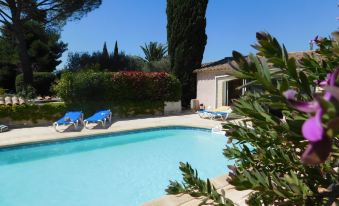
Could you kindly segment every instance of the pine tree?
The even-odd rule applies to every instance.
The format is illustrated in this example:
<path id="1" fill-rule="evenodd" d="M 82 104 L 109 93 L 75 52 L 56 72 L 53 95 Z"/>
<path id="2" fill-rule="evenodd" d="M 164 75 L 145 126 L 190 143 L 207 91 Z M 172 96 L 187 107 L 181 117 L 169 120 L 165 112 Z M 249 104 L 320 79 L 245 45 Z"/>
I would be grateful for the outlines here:
<path id="1" fill-rule="evenodd" d="M 13 36 L 17 42 L 17 50 L 23 73 L 24 79 L 24 88 L 32 84 L 33 80 L 33 74 L 32 63 L 29 56 L 28 46 L 25 37 L 25 24 L 31 20 L 34 20 L 44 24 L 45 26 L 50 27 L 59 28 L 65 24 L 69 20 L 73 20 L 80 19 L 89 12 L 99 7 L 103 1 L 99 0 L 82 0 L 84 1 L 72 0 L 65 1 L 63 0 L 36 0 L 32 1 L 22 0 L 0 0 L 0 25 L 10 25 L 11 31 Z"/>
<path id="2" fill-rule="evenodd" d="M 193 70 L 200 68 L 206 43 L 207 43 L 207 36 L 205 32 L 206 24 L 206 17 L 205 17 L 208 1 L 209 0 L 201 0 L 197 1 L 189 0 L 181 1 L 183 0 L 167 0 L 167 17 L 168 21 L 167 26 L 168 50 L 171 63 L 171 69 L 181 82 L 182 84 L 182 102 L 184 106 L 187 106 L 192 98 L 195 98 L 196 94 L 196 78 L 194 73 L 193 75 Z"/>

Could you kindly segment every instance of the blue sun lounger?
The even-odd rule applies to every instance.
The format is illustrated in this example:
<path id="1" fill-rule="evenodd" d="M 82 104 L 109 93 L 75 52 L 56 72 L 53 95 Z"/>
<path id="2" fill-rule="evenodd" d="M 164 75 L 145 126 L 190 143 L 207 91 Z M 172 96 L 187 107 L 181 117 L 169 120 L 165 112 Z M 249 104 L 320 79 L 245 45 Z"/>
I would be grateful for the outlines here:
<path id="1" fill-rule="evenodd" d="M 7 131 L 8 129 L 8 127 L 4 125 L 0 125 L 0 133 L 3 132 Z"/>
<path id="2" fill-rule="evenodd" d="M 220 118 L 222 120 L 226 120 L 228 117 L 230 113 L 231 112 L 217 112 L 205 110 L 198 110 L 197 113 L 202 118 L 207 118 L 213 120 L 217 120 L 215 119 Z"/>
<path id="3" fill-rule="evenodd" d="M 111 122 L 112 117 L 112 113 L 111 110 L 100 110 L 90 117 L 84 120 L 85 128 L 87 129 L 91 129 L 88 126 L 89 123 L 101 123 L 103 128 L 104 127 L 105 127 L 107 121 L 110 122 Z"/>
<path id="4" fill-rule="evenodd" d="M 74 125 L 74 127 L 76 130 L 81 123 L 82 125 L 83 119 L 83 113 L 80 111 L 76 111 L 72 112 L 67 112 L 62 118 L 55 122 L 54 122 L 53 126 L 56 131 L 58 131 L 58 127 L 61 125 Z"/>
<path id="5" fill-rule="evenodd" d="M 215 119 L 219 118 L 225 121 L 228 117 L 230 113 L 228 112 L 212 112 L 211 115 L 211 119 L 215 120 Z"/>

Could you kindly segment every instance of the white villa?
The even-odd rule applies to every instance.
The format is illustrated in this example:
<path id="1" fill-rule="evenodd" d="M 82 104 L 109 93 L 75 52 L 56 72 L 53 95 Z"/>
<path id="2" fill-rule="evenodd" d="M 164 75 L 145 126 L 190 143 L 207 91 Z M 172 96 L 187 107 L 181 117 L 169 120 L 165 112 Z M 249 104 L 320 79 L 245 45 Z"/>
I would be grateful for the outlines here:
<path id="1" fill-rule="evenodd" d="M 199 100 L 199 104 L 203 104 L 207 108 L 213 109 L 217 108 L 221 106 L 228 106 L 232 105 L 232 100 L 238 98 L 246 92 L 246 88 L 239 90 L 237 88 L 245 84 L 247 80 L 239 79 L 231 75 L 234 71 L 230 65 L 231 63 L 235 63 L 232 57 L 225 57 L 227 58 L 211 63 L 203 64 L 202 67 L 193 72 L 197 74 L 197 99 Z M 307 51 L 303 52 L 292 52 L 288 55 L 297 59 L 301 59 L 305 53 L 312 54 L 312 51 Z"/>

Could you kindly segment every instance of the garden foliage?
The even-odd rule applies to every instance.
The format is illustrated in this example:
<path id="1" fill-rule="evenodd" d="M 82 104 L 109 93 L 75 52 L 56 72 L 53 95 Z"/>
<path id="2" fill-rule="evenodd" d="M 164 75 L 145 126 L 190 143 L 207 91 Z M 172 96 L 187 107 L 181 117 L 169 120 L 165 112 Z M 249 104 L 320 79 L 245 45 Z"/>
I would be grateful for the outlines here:
<path id="1" fill-rule="evenodd" d="M 41 23 L 34 21 L 25 22 L 24 28 L 25 32 L 25 40 L 27 45 L 30 62 L 34 72 L 53 72 L 61 62 L 59 59 L 67 48 L 67 44 L 60 41 L 60 34 L 53 30 L 46 29 Z M 3 87 L 10 92 L 15 92 L 15 79 L 18 74 L 22 73 L 20 63 L 18 58 L 17 43 L 16 39 L 13 36 L 10 26 L 3 25 L 1 26 L 0 43 L 0 87 Z"/>
<path id="2" fill-rule="evenodd" d="M 46 103 L 48 104 L 38 105 L 32 105 L 28 104 L 22 105 L 4 106 L 0 106 L 0 117 L 3 118 L 10 118 L 11 120 L 18 121 L 31 121 L 34 123 L 38 121 L 36 120 L 43 120 L 54 121 L 62 116 L 66 111 L 66 107 L 64 103 Z"/>
<path id="3" fill-rule="evenodd" d="M 333 77 L 336 73 L 339 61 L 339 43 L 336 32 L 333 38 L 317 38 L 313 41 L 319 49 L 306 53 L 298 60 L 288 53 L 284 45 L 280 45 L 276 39 L 267 33 L 257 33 L 258 43 L 253 46 L 257 51 L 257 55 L 250 55 L 246 57 L 237 52 L 233 52 L 235 76 L 239 78 L 248 80 L 247 87 L 260 86 L 263 90 L 252 92 L 249 88 L 246 95 L 235 101 L 234 112 L 251 119 L 252 126 L 246 126 L 245 122 L 236 125 L 229 123 L 224 126 L 227 130 L 228 142 L 224 151 L 225 158 L 235 160 L 235 166 L 229 166 L 231 170 L 228 181 L 239 190 L 254 190 L 248 200 L 248 205 L 331 205 L 339 195 L 338 168 L 339 145 L 338 132 L 339 125 L 338 76 L 335 77 L 330 86 L 320 87 L 319 80 L 325 80 L 326 76 Z M 172 182 L 167 191 L 173 195 L 179 192 L 190 193 L 191 184 L 184 179 L 184 184 L 177 182 Z M 307 114 L 300 110 L 300 106 L 305 107 L 306 105 L 318 108 L 316 114 L 321 109 L 321 115 L 314 116 L 315 111 L 311 110 Z M 273 109 L 282 111 L 284 118 L 283 120 L 268 111 Z M 309 138 L 311 132 L 317 132 L 322 131 L 318 141 Z M 217 200 L 210 198 L 218 205 L 227 205 Z M 292 90 L 294 91 L 291 99 L 286 92 Z M 317 121 L 314 127 L 309 127 L 310 123 L 314 124 L 316 119 Z M 182 169 L 184 177 L 189 174 Z M 207 196 L 200 192 L 200 196 Z M 202 191 L 198 187 L 196 191 Z M 324 97 L 324 88 L 326 92 Z"/>
<path id="4" fill-rule="evenodd" d="M 119 107 L 117 113 L 121 112 L 127 115 L 130 114 L 141 114 L 144 109 L 144 113 L 154 113 L 156 109 L 162 111 L 164 101 L 178 101 L 181 97 L 181 91 L 180 82 L 172 75 L 162 72 L 116 72 L 110 73 L 87 71 L 73 73 L 69 72 L 63 73 L 59 82 L 54 87 L 59 97 L 61 97 L 69 106 L 77 108 L 82 108 L 86 111 L 104 108 L 110 108 L 116 111 L 115 107 Z M 128 109 L 126 109 L 126 105 L 130 105 L 134 109 L 134 113 Z M 141 108 L 137 108 L 139 104 Z"/>
<path id="5" fill-rule="evenodd" d="M 105 43 L 102 51 L 95 52 L 91 53 L 69 53 L 67 63 L 65 69 L 71 71 L 77 71 L 90 70 L 110 72 L 125 71 L 144 71 L 149 72 L 160 71 L 170 72 L 170 64 L 169 59 L 166 55 L 167 50 L 165 46 L 160 43 L 156 42 L 151 42 L 150 44 L 146 44 L 145 47 L 141 47 L 145 53 L 145 59 L 137 56 L 127 55 L 123 52 L 119 52 L 118 48 L 118 44 L 116 41 L 113 53 L 112 51 L 110 54 Z"/>
<path id="6" fill-rule="evenodd" d="M 141 48 L 143 51 L 145 56 L 144 58 L 147 62 L 158 61 L 159 61 L 165 57 L 167 53 L 167 46 L 165 46 L 159 43 L 155 42 L 150 42 L 149 44 L 145 44 L 145 46 L 141 46 Z"/>
<path id="7" fill-rule="evenodd" d="M 45 28 L 54 28 L 52 29 L 60 28 L 69 20 L 78 20 L 89 12 L 97 8 L 101 5 L 101 0 L 84 0 L 80 1 L 76 0 L 70 0 L 66 1 L 62 0 L 37 0 L 33 1 L 21 0 L 8 0 L 4 1 L 0 1 L 0 22 L 3 24 L 8 26 L 13 39 L 16 39 L 16 49 L 18 52 L 18 57 L 24 77 L 24 83 L 25 91 L 27 86 L 32 85 L 33 81 L 33 66 L 30 57 L 30 52 L 27 44 L 25 34 L 27 31 L 24 25 L 28 22 L 33 21 L 39 22 Z M 36 42 L 35 46 L 42 48 L 43 44 Z"/>
<path id="8" fill-rule="evenodd" d="M 33 75 L 33 83 L 32 85 L 35 90 L 35 93 L 38 95 L 45 96 L 49 96 L 53 95 L 53 91 L 51 89 L 52 84 L 55 82 L 56 78 L 56 77 L 53 73 L 45 72 L 34 72 Z M 15 84 L 17 93 L 23 92 L 24 86 L 23 74 L 19 74 L 16 78 Z"/>

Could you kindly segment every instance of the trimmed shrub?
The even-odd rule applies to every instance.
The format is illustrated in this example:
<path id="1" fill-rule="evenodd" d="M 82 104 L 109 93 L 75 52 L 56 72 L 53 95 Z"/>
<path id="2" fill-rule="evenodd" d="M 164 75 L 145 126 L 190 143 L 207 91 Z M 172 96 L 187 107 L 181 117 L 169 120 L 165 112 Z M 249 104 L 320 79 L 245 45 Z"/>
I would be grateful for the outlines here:
<path id="1" fill-rule="evenodd" d="M 56 78 L 56 77 L 53 73 L 45 72 L 36 72 L 34 73 L 33 74 L 33 85 L 31 85 L 35 88 L 36 92 L 37 95 L 46 96 L 54 95 L 53 94 L 52 90 L 51 92 L 51 87 Z M 24 82 L 23 79 L 23 74 L 19 74 L 16 78 L 15 84 L 17 93 L 21 92 L 23 89 Z"/>
<path id="2" fill-rule="evenodd" d="M 110 73 L 87 71 L 74 73 L 70 72 L 62 73 L 60 81 L 53 87 L 59 97 L 63 99 L 69 108 L 76 109 L 80 109 L 86 113 L 90 113 L 102 108 L 110 108 L 116 113 L 123 116 L 149 114 L 163 112 L 163 105 L 164 101 L 178 101 L 181 97 L 181 89 L 180 82 L 172 75 L 162 72 L 155 72 L 151 73 L 141 72 L 122 72 Z"/>
<path id="3" fill-rule="evenodd" d="M 54 121 L 62 116 L 66 111 L 66 107 L 64 103 L 47 103 L 49 104 L 37 105 L 27 105 L 29 104 L 22 105 L 4 106 L 0 106 L 0 117 L 3 118 L 10 118 L 10 119 L 19 121 L 22 120 L 31 121 L 34 123 L 38 120 L 42 119 L 50 121 Z"/>
<path id="4" fill-rule="evenodd" d="M 160 101 L 176 101 L 180 100 L 181 96 L 181 88 L 179 80 L 172 75 L 164 72 L 146 72 L 132 71 L 130 72 L 121 72 L 113 73 L 112 82 L 113 80 L 113 93 L 117 95 L 114 97 L 120 101 L 132 100 L 131 101 L 147 100 Z"/>
<path id="5" fill-rule="evenodd" d="M 169 58 L 162 58 L 162 59 L 157 61 L 145 62 L 143 66 L 142 71 L 151 72 L 166 72 L 171 73 L 171 67 Z"/>
<path id="6" fill-rule="evenodd" d="M 8 65 L 2 65 L 0 62 L 0 87 L 1 87 L 5 89 L 9 92 L 14 92 L 15 90 L 15 80 L 17 73 L 16 68 L 14 68 Z"/>
<path id="7" fill-rule="evenodd" d="M 4 95 L 6 93 L 6 89 L 0 87 L 0 95 Z"/>
<path id="8" fill-rule="evenodd" d="M 88 71 L 83 71 L 81 72 L 66 72 L 61 75 L 61 78 L 55 86 L 54 84 L 54 89 L 59 97 L 63 99 L 66 103 L 71 104 L 76 103 L 85 104 L 88 102 L 106 101 L 110 100 L 110 93 L 112 85 L 111 84 L 111 74 L 109 73 L 98 72 Z"/>

